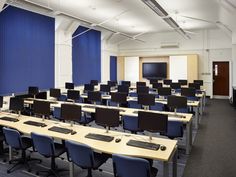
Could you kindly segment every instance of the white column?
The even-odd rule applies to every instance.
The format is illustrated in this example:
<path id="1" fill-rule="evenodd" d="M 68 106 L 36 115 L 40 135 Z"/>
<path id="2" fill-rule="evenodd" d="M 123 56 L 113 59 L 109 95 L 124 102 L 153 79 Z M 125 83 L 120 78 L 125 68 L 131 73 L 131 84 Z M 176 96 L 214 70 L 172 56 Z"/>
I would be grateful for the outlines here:
<path id="1" fill-rule="evenodd" d="M 78 27 L 79 23 L 71 19 L 64 17 L 59 16 L 55 18 L 56 22 L 55 28 L 55 87 L 60 88 L 65 86 L 65 82 L 72 82 L 72 36 L 74 32 Z"/>

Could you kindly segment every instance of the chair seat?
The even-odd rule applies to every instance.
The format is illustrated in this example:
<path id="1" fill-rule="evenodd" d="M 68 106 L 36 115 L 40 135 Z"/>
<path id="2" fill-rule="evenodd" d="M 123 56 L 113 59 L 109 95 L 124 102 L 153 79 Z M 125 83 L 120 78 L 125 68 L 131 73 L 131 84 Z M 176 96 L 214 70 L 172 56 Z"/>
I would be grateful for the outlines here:
<path id="1" fill-rule="evenodd" d="M 32 139 L 27 137 L 22 137 L 22 147 L 23 149 L 27 149 L 32 146 Z"/>
<path id="2" fill-rule="evenodd" d="M 104 163 L 106 162 L 109 157 L 108 155 L 104 154 L 102 154 L 94 152 L 94 164 L 93 169 L 97 169 L 99 167 Z"/>
<path id="3" fill-rule="evenodd" d="M 54 153 L 55 157 L 57 157 L 64 153 L 66 149 L 65 150 L 65 146 L 63 144 L 55 143 L 55 155 Z"/>

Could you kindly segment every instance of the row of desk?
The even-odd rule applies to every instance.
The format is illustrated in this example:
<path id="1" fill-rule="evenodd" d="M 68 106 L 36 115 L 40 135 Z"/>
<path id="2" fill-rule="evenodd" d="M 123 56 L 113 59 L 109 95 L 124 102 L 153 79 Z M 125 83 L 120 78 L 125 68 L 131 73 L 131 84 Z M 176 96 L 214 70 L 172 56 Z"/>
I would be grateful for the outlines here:
<path id="1" fill-rule="evenodd" d="M 110 142 L 99 141 L 86 138 L 85 137 L 88 133 L 95 132 L 98 134 L 107 135 L 103 129 L 77 125 L 70 127 L 70 123 L 62 123 L 57 121 L 49 120 L 44 120 L 43 123 L 47 125 L 46 127 L 38 127 L 30 125 L 24 124 L 24 122 L 29 121 L 41 122 L 42 123 L 42 119 L 29 116 L 22 116 L 18 117 L 18 115 L 4 112 L 1 112 L 0 114 L 0 125 L 16 129 L 25 135 L 29 135 L 34 132 L 49 136 L 59 140 L 69 140 L 89 145 L 94 151 L 103 153 L 112 154 L 120 154 L 124 155 L 151 159 L 161 161 L 163 162 L 163 177 L 169 177 L 169 166 L 168 162 L 173 161 L 173 177 L 177 177 L 177 158 L 176 160 L 177 140 L 172 140 L 161 138 L 154 137 L 151 141 L 147 136 L 141 135 L 135 135 L 127 133 L 114 131 L 109 131 L 108 135 L 121 138 L 121 140 L 118 144 L 114 140 Z M 157 150 L 157 151 L 139 148 L 133 147 L 125 144 L 131 139 L 145 141 L 160 144 L 166 146 L 166 151 Z M 69 128 L 77 133 L 73 135 L 55 132 L 48 130 L 50 128 L 54 126 L 57 126 L 65 128 Z M 5 116 L 16 118 L 20 121 L 17 122 L 13 122 L 1 120 L 1 118 Z M 70 177 L 73 177 L 73 165 L 74 164 L 70 163 Z"/>
<path id="2" fill-rule="evenodd" d="M 193 114 L 177 113 L 161 111 L 145 110 L 141 110 L 144 111 L 156 113 L 167 114 L 168 116 L 168 120 L 171 121 L 179 121 L 184 123 L 185 125 L 186 123 L 186 142 L 185 146 L 186 150 L 186 154 L 190 154 L 192 143 L 192 135 L 193 137 L 192 130 Z M 118 109 L 121 110 L 120 113 L 121 116 L 131 116 L 136 117 L 138 116 L 137 112 L 141 109 L 127 108 L 120 107 L 120 108 L 110 106 L 100 105 L 94 105 L 82 103 L 74 103 L 59 101 L 57 101 L 47 100 L 52 103 L 49 105 L 53 108 L 57 107 L 61 107 L 61 104 L 74 104 L 79 105 L 82 107 L 82 111 L 85 112 L 91 113 L 95 113 L 95 107 Z M 30 99 L 25 99 L 25 103 L 28 104 L 33 104 L 33 100 L 35 99 L 28 98 Z M 199 122 L 195 121 L 194 123 L 196 124 Z M 41 99 L 36 99 L 39 100 Z M 41 100 L 44 101 L 46 100 Z"/>

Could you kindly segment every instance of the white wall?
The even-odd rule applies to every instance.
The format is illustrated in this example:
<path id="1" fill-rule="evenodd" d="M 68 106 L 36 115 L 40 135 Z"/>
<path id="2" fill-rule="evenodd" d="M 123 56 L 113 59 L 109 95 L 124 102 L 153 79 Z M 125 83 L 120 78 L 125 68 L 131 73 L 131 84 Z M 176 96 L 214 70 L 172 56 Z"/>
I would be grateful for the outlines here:
<path id="1" fill-rule="evenodd" d="M 187 56 L 170 56 L 169 68 L 170 76 L 170 80 L 171 78 L 173 82 L 178 82 L 179 79 L 183 79 L 187 80 Z"/>
<path id="2" fill-rule="evenodd" d="M 125 78 L 124 79 L 128 81 L 132 81 L 130 82 L 134 83 L 138 81 L 139 81 L 139 57 L 125 57 L 125 64 L 124 68 L 125 72 L 124 74 Z"/>
<path id="3" fill-rule="evenodd" d="M 191 40 L 186 40 L 178 34 L 174 32 L 146 34 L 140 37 L 147 42 L 143 43 L 139 43 L 134 41 L 129 41 L 120 45 L 119 48 L 119 56 L 157 56 L 174 55 L 199 54 L 199 79 L 203 79 L 205 87 L 207 90 L 207 95 L 212 96 L 212 70 L 211 65 L 212 61 L 232 61 L 232 42 L 231 38 L 219 29 L 211 29 L 209 30 L 202 30 L 194 31 L 197 35 L 191 35 Z M 168 49 L 164 49 L 160 48 L 161 42 L 175 42 L 179 43 L 180 48 Z"/>

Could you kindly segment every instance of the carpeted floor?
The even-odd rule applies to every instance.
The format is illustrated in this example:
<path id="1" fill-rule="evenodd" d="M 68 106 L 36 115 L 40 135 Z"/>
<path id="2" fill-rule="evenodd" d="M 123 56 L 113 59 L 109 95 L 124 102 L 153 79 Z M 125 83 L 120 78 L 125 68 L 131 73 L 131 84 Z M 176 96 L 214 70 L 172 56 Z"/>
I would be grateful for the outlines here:
<path id="1" fill-rule="evenodd" d="M 188 159 L 187 164 L 185 168 L 183 177 L 236 177 L 236 114 L 236 109 L 230 105 L 228 100 L 210 100 L 206 108 L 205 114 L 202 118 L 200 128 L 196 137 L 193 148 L 191 154 Z"/>

